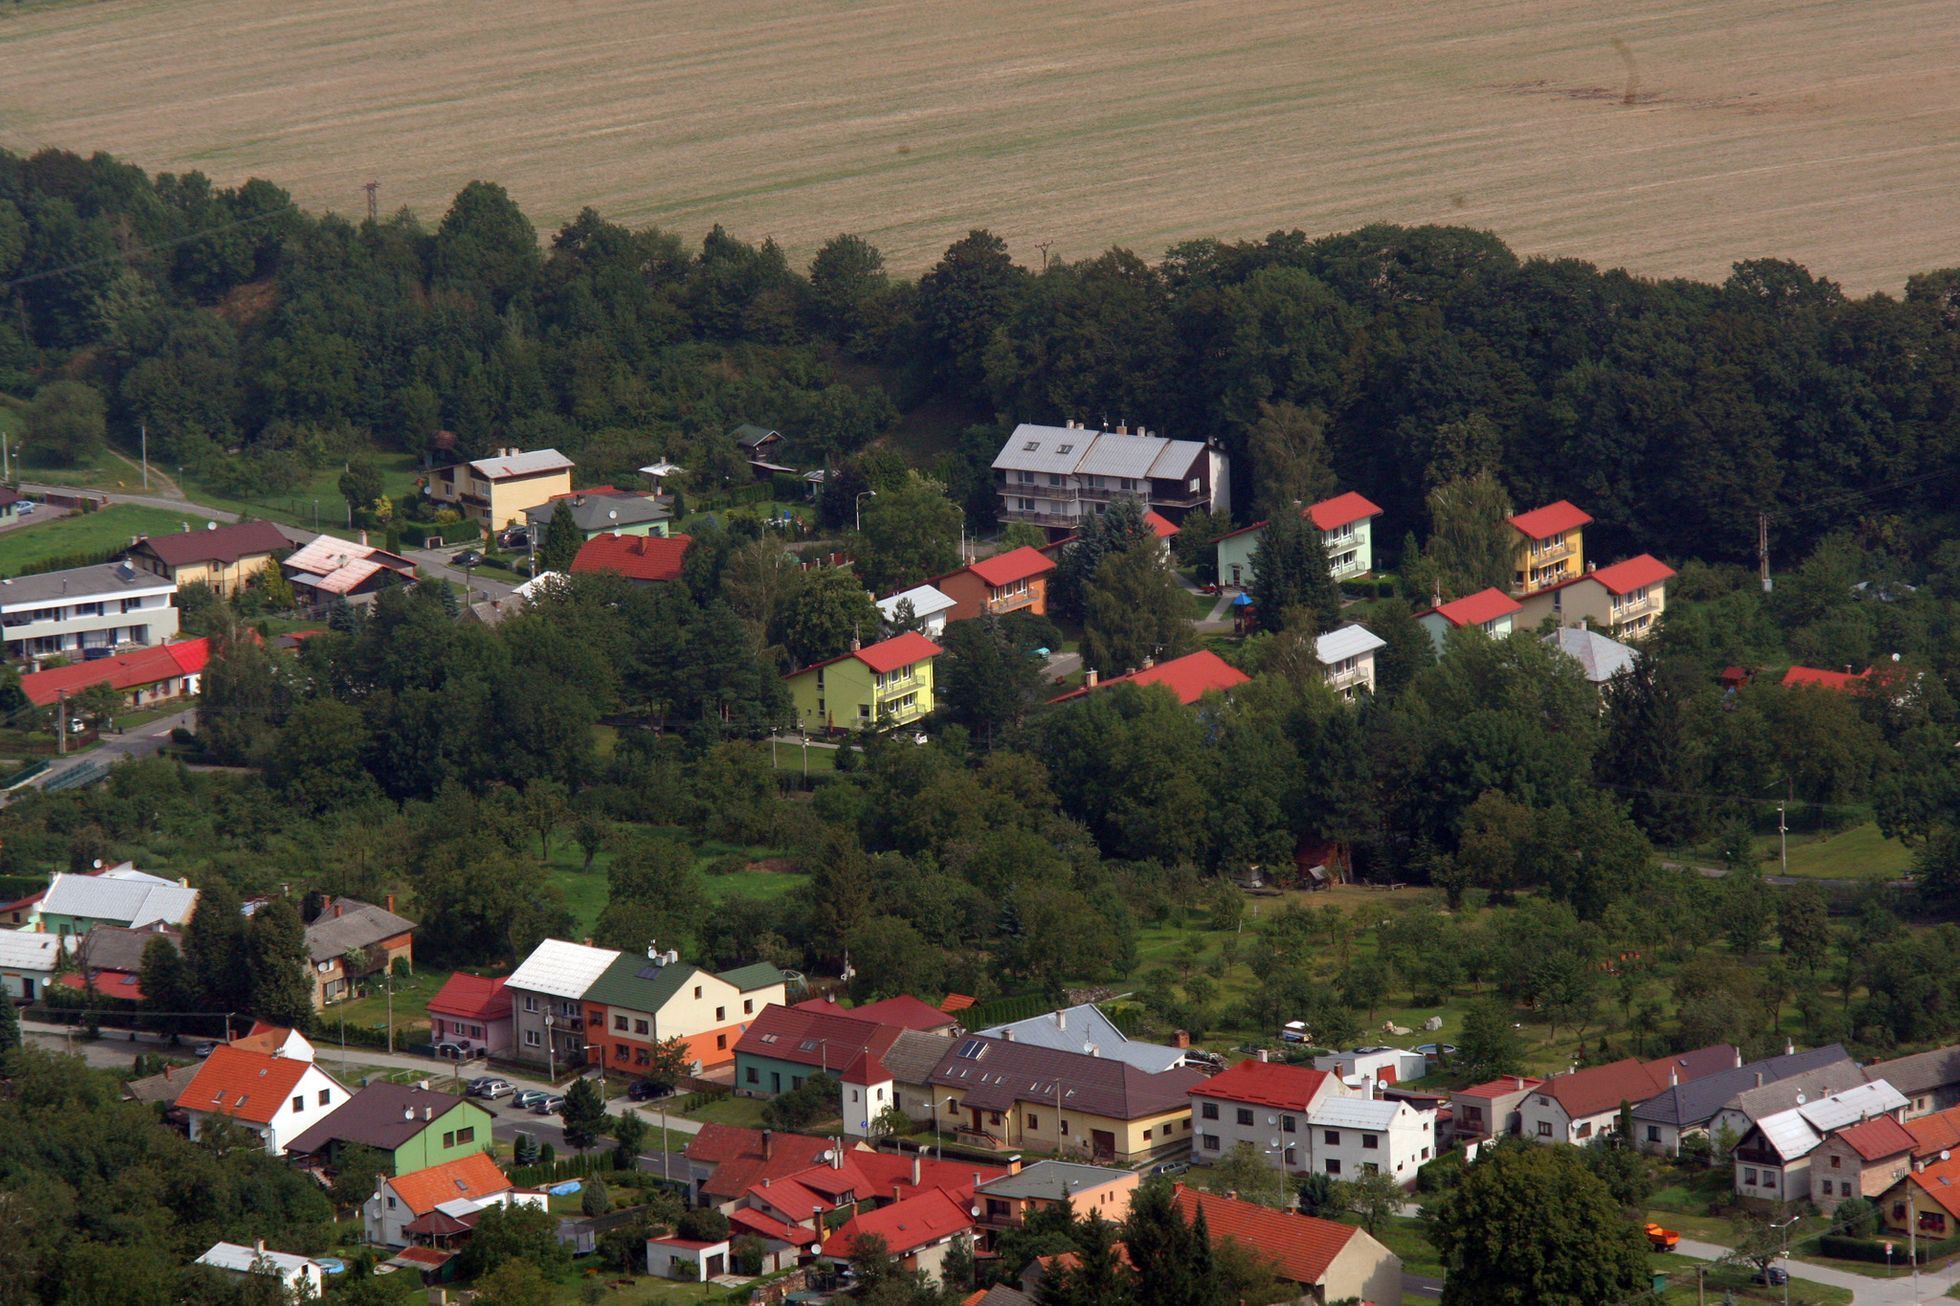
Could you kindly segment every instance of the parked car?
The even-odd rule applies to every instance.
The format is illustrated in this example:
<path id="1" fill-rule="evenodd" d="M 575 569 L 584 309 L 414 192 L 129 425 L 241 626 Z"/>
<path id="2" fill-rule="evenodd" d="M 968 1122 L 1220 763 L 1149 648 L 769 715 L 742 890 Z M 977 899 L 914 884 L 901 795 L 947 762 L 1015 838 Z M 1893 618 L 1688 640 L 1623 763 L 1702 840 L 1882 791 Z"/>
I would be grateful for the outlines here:
<path id="1" fill-rule="evenodd" d="M 473 1047 L 467 1043 L 446 1041 L 435 1045 L 433 1052 L 436 1057 L 458 1061 L 474 1059 L 482 1055 L 481 1050 Z"/>
<path id="2" fill-rule="evenodd" d="M 543 1116 L 559 1114 L 565 1105 L 566 1099 L 564 1095 L 558 1094 L 550 1094 L 543 1097 L 532 1109 L 533 1113 Z"/>
<path id="3" fill-rule="evenodd" d="M 627 1092 L 628 1100 L 636 1102 L 656 1100 L 672 1093 L 672 1085 L 659 1081 L 641 1078 L 630 1085 Z"/>
<path id="4" fill-rule="evenodd" d="M 488 1101 L 494 1101 L 514 1094 L 514 1086 L 504 1079 L 486 1076 L 473 1079 L 468 1087 L 468 1096 Z"/>
<path id="5" fill-rule="evenodd" d="M 21 499 L 16 506 L 17 513 L 22 515 L 29 514 L 35 511 L 38 505 L 33 500 Z"/>
<path id="6" fill-rule="evenodd" d="M 512 1105 L 515 1109 L 528 1111 L 535 1108 L 537 1104 L 552 1095 L 544 1090 L 530 1089 L 516 1091 L 512 1099 Z"/>
<path id="7" fill-rule="evenodd" d="M 530 538 L 530 531 L 528 527 L 510 527 L 497 536 L 498 547 L 508 550 L 520 550 L 529 548 Z"/>
<path id="8" fill-rule="evenodd" d="M 1154 1167 L 1150 1173 L 1154 1176 L 1171 1176 L 1183 1173 L 1190 1169 L 1190 1161 L 1170 1161 L 1161 1163 Z"/>
<path id="9" fill-rule="evenodd" d="M 1772 1264 L 1751 1277 L 1753 1282 L 1767 1286 L 1781 1286 L 1787 1284 L 1789 1275 L 1781 1266 Z"/>
<path id="10" fill-rule="evenodd" d="M 216 1049 L 217 1045 L 214 1041 L 203 1041 L 196 1044 L 193 1048 L 193 1054 L 199 1058 L 206 1058 L 212 1055 Z"/>
<path id="11" fill-rule="evenodd" d="M 467 569 L 482 565 L 485 560 L 485 555 L 477 549 L 464 549 L 451 557 L 450 565 Z"/>

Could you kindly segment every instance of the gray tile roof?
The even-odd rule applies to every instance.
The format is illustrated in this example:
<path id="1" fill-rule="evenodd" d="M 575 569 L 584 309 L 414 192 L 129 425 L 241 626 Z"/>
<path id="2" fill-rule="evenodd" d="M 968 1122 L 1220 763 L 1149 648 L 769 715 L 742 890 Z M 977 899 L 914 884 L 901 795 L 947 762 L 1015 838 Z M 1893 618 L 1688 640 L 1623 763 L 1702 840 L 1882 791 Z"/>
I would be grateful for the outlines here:
<path id="1" fill-rule="evenodd" d="M 1121 1061 L 1153 1074 L 1178 1066 L 1185 1056 L 1180 1049 L 1130 1040 L 1093 1003 L 1080 1005 L 975 1032 L 981 1035 L 1000 1038 L 1017 1043 L 1075 1053 L 1094 1052 L 1097 1056 Z"/>
<path id="2" fill-rule="evenodd" d="M 1058 1104 L 1089 1114 L 1127 1120 L 1187 1108 L 1189 1090 L 1207 1077 L 1197 1069 L 1178 1069 L 1152 1075 L 1113 1058 L 1050 1049 L 978 1036 L 951 1039 L 952 1048 L 931 1075 L 931 1084 L 960 1092 L 963 1105 L 986 1111 L 1007 1110 L 1017 1102 Z"/>
<path id="3" fill-rule="evenodd" d="M 943 1035 L 908 1029 L 899 1033 L 889 1049 L 879 1056 L 897 1085 L 924 1085 L 953 1044 Z"/>
<path id="4" fill-rule="evenodd" d="M 181 949 L 181 934 L 173 930 L 149 928 L 137 930 L 108 926 L 97 926 L 88 933 L 82 942 L 78 956 L 79 963 L 86 968 L 132 972 L 140 970 L 143 955 L 152 939 L 163 937 Z"/>
<path id="5" fill-rule="evenodd" d="M 631 526 L 670 520 L 673 514 L 670 508 L 642 495 L 585 493 L 556 499 L 526 510 L 525 517 L 533 526 L 546 527 L 561 504 L 567 507 L 575 525 L 581 532 L 616 531 Z"/>
<path id="6" fill-rule="evenodd" d="M 177 586 L 174 580 L 136 569 L 125 562 L 83 567 L 0 580 L 0 608 L 12 608 L 25 605 L 38 605 L 61 599 L 77 601 L 92 595 L 123 595 L 173 592 Z"/>
<path id="7" fill-rule="evenodd" d="M 980 1186 L 978 1191 L 998 1198 L 1023 1200 L 1032 1199 L 1062 1200 L 1077 1192 L 1089 1190 L 1129 1177 L 1129 1171 L 1098 1166 L 1054 1160 L 1043 1160 L 1026 1167 L 1018 1173 L 992 1180 Z"/>
<path id="8" fill-rule="evenodd" d="M 321 916 L 305 928 L 305 938 L 309 959 L 315 964 L 343 956 L 352 950 L 368 948 L 388 938 L 417 928 L 415 923 L 384 909 L 349 898 L 341 898 L 328 905 Z"/>
<path id="9" fill-rule="evenodd" d="M 1585 677 L 1594 684 L 1603 684 L 1620 671 L 1632 668 L 1635 655 L 1632 648 L 1586 627 L 1564 627 L 1545 637 L 1545 642 L 1551 644 L 1578 663 Z"/>
<path id="10" fill-rule="evenodd" d="M 1742 1093 L 1798 1075 L 1849 1060 L 1848 1053 L 1839 1043 L 1823 1047 L 1759 1060 L 1731 1070 L 1719 1072 L 1673 1087 L 1632 1109 L 1635 1120 L 1691 1128 L 1707 1123 L 1733 1098 Z"/>
<path id="11" fill-rule="evenodd" d="M 1960 1083 L 1960 1046 L 1949 1046 L 1873 1064 L 1865 1068 L 1871 1079 L 1884 1079 L 1908 1097 L 1924 1094 L 1945 1086 Z"/>
<path id="12" fill-rule="evenodd" d="M 1799 1105 L 1799 1099 L 1812 1100 L 1843 1092 L 1866 1082 L 1869 1077 L 1866 1070 L 1847 1058 L 1738 1093 L 1723 1105 L 1733 1105 L 1753 1122 Z"/>
<path id="13" fill-rule="evenodd" d="M 481 1113 L 482 1108 L 450 1093 L 380 1081 L 366 1086 L 288 1143 L 289 1150 L 299 1153 L 319 1152 L 333 1142 L 361 1143 L 390 1153 L 464 1104 Z M 489 1143 L 487 1129 L 482 1141 Z"/>

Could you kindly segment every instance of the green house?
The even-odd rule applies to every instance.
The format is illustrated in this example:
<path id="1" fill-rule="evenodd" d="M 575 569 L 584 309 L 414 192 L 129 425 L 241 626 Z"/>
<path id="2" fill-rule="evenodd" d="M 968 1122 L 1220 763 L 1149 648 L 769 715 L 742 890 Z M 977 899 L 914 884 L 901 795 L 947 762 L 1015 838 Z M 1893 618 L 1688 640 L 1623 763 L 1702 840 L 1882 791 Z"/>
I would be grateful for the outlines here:
<path id="1" fill-rule="evenodd" d="M 360 1143 L 381 1153 L 391 1174 L 400 1175 L 453 1161 L 491 1148 L 492 1114 L 473 1101 L 433 1089 L 381 1082 L 362 1088 L 337 1109 L 296 1137 L 286 1148 L 289 1155 L 302 1159 L 315 1158 L 331 1168 L 346 1148 Z"/>

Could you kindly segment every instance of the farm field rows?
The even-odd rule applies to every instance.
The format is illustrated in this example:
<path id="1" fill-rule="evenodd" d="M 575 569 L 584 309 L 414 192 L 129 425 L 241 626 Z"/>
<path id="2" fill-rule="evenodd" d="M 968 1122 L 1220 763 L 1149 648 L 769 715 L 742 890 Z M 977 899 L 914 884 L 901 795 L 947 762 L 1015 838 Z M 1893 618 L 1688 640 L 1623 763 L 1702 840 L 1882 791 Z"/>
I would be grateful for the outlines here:
<path id="1" fill-rule="evenodd" d="M 1357 0 L 1122 3 L 1118 0 L 1009 0 L 986 6 L 874 0 L 689 5 L 670 0 L 587 0 L 577 5 L 337 0 L 293 8 L 230 0 L 105 0 L 15 7 L 0 15 L 0 145 L 110 151 L 152 170 L 200 169 L 226 185 L 265 175 L 308 206 L 358 214 L 371 177 L 386 209 L 408 204 L 433 224 L 454 192 L 474 177 L 502 181 L 547 231 L 589 204 L 616 221 L 663 225 L 695 240 L 715 221 L 748 240 L 773 236 L 798 260 L 840 229 L 866 234 L 900 270 L 917 271 L 972 225 L 996 229 L 1027 262 L 1127 245 L 1151 257 L 1188 236 L 1252 237 L 1294 226 L 1315 234 L 1375 221 L 1446 221 L 1492 229 L 1524 253 L 1581 257 L 1647 274 L 1720 278 L 1736 258 L 1787 256 L 1858 291 L 1900 288 L 1907 273 L 1953 263 L 1947 207 L 1960 172 L 1960 8 L 1940 0 L 1872 0 L 1854 5 L 1642 0 L 1598 7 L 1565 0 Z"/>

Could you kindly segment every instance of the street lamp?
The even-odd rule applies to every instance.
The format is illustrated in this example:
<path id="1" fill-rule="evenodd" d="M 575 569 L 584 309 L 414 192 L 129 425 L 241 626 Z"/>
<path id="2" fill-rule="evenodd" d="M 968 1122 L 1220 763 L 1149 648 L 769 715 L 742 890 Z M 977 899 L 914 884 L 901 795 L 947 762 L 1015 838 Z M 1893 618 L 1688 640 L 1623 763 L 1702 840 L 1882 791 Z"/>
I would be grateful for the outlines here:
<path id="1" fill-rule="evenodd" d="M 547 1010 L 543 1019 L 548 1062 L 548 1083 L 555 1083 L 555 1045 L 553 1039 L 553 1027 L 555 1023 L 554 1015 Z"/>
<path id="2" fill-rule="evenodd" d="M 854 498 L 854 520 L 856 530 L 861 533 L 861 509 L 862 501 L 868 497 L 876 497 L 877 491 L 868 489 L 857 494 Z"/>
<path id="3" fill-rule="evenodd" d="M 1787 851 L 1787 829 L 1786 808 L 1785 804 L 1778 804 L 1777 809 L 1779 820 L 1779 846 L 1781 874 L 1788 876 Z"/>
<path id="4" fill-rule="evenodd" d="M 942 1105 L 950 1105 L 956 1103 L 958 1099 L 950 1096 L 942 1100 L 935 1098 L 931 1100 L 931 1110 L 935 1147 L 938 1155 L 938 1159 L 943 1160 L 943 1143 L 939 1122 L 939 1110 Z"/>
<path id="5" fill-rule="evenodd" d="M 1788 1270 L 1789 1228 L 1801 1217 L 1793 1215 L 1782 1222 L 1772 1222 L 1770 1228 L 1782 1230 L 1783 1236 L 1783 1249 L 1782 1256 L 1784 1275 L 1783 1292 L 1784 1306 L 1789 1306 L 1789 1275 Z"/>

